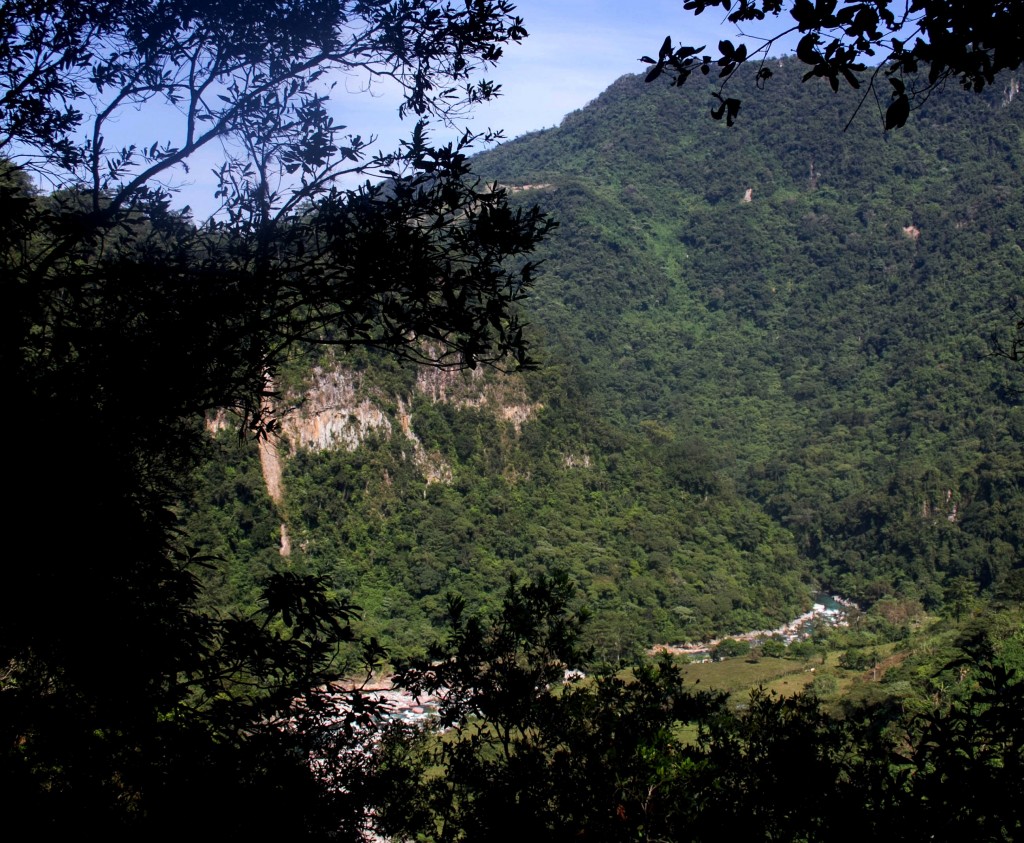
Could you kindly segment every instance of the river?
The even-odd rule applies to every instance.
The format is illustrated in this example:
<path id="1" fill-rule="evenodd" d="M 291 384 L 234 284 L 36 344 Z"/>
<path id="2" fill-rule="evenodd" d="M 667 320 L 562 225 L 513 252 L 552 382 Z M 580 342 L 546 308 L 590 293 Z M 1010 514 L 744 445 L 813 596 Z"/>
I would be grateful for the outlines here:
<path id="1" fill-rule="evenodd" d="M 812 595 L 813 603 L 812 609 L 775 629 L 761 629 L 729 635 L 701 642 L 678 644 L 656 644 L 647 652 L 651 655 L 666 652 L 673 655 L 706 655 L 725 638 L 744 641 L 754 644 L 760 641 L 775 638 L 788 643 L 807 638 L 812 632 L 815 626 L 823 623 L 830 626 L 843 627 L 849 625 L 849 614 L 858 608 L 855 603 L 835 595 L 830 595 L 824 592 L 817 592 Z"/>

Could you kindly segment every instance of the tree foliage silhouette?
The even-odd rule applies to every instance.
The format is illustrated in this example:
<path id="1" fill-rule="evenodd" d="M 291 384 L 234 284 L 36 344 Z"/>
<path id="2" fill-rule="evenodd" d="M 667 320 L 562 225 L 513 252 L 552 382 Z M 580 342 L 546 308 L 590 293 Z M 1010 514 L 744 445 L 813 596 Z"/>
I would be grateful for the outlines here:
<path id="1" fill-rule="evenodd" d="M 474 179 L 466 162 L 471 133 L 443 147 L 430 146 L 428 121 L 452 125 L 464 111 L 498 92 L 477 74 L 527 33 L 508 1 L 451 5 L 430 0 L 188 3 L 135 0 L 49 4 L 15 0 L 0 9 L 0 154 L 7 159 L 1 176 L 4 363 L 10 404 L 25 421 L 22 444 L 9 458 L 10 520 L 16 525 L 5 592 L 18 598 L 0 620 L 4 785 L 38 824 L 116 827 L 140 823 L 183 828 L 208 811 L 224 825 L 315 834 L 359 827 L 362 754 L 338 754 L 355 740 L 362 715 L 323 731 L 327 710 L 314 689 L 380 653 L 359 648 L 349 624 L 356 610 L 331 595 L 329 583 L 298 570 L 275 574 L 267 581 L 262 610 L 252 617 L 216 617 L 199 611 L 195 566 L 204 564 L 177 525 L 177 507 L 206 442 L 205 413 L 237 409 L 246 427 L 264 435 L 274 426 L 266 411 L 276 367 L 301 342 L 373 347 L 408 358 L 455 366 L 530 360 L 514 306 L 528 291 L 535 267 L 525 257 L 553 224 L 537 209 L 511 209 L 502 190 Z M 367 155 L 373 139 L 334 124 L 327 97 L 333 73 L 397 87 L 416 127 L 398 152 Z M 225 150 L 216 178 L 220 211 L 200 227 L 172 207 L 174 188 L 200 151 L 216 146 Z M 175 136 L 113 140 L 132 111 L 173 117 Z M 342 175 L 387 179 L 350 190 L 338 186 Z M 316 754 L 332 760 L 310 768 L 308 757 L 324 739 L 336 745 Z M 37 194 L 25 174 L 52 192 Z"/>
<path id="2" fill-rule="evenodd" d="M 910 841 L 944 838 L 944 829 L 957 828 L 957 837 L 1007 841 L 1020 836 L 1020 802 L 1012 797 L 1022 764 L 1019 709 L 1024 686 L 1016 674 L 981 654 L 986 642 L 979 639 L 960 662 L 966 669 L 962 695 L 952 703 L 911 714 L 896 705 L 850 706 L 842 717 L 830 712 L 815 692 L 784 696 L 757 687 L 742 705 L 684 682 L 682 669 L 666 655 L 621 673 L 599 667 L 592 677 L 565 669 L 588 659 L 577 639 L 586 618 L 572 609 L 576 596 L 568 576 L 557 574 L 528 584 L 511 583 L 500 610 L 487 617 L 468 616 L 460 600 L 451 600 L 448 639 L 398 672 L 397 682 L 414 693 L 433 693 L 445 734 L 439 740 L 434 723 L 387 744 L 388 770 L 399 786 L 385 792 L 376 808 L 383 832 L 397 838 L 448 841 L 502 838 L 510 827 L 543 842 L 576 839 L 609 841 L 750 839 L 767 840 L 852 839 L 871 837 Z"/>
<path id="3" fill-rule="evenodd" d="M 683 7 L 697 14 L 722 6 L 727 20 L 738 27 L 740 36 L 759 42 L 755 48 L 723 39 L 718 46 L 719 57 L 702 54 L 706 47 L 672 47 L 671 38 L 666 38 L 656 58 L 641 59 L 651 65 L 648 82 L 667 72 L 674 85 L 682 85 L 694 71 L 707 76 L 713 71 L 726 82 L 739 66 L 757 58 L 766 59 L 780 40 L 799 33 L 796 55 L 809 67 L 804 79 L 825 78 L 834 92 L 843 84 L 859 89 L 867 82 L 864 93 L 886 101 L 884 123 L 887 130 L 905 125 L 913 107 L 950 79 L 977 93 L 993 83 L 998 72 L 1019 67 L 1024 57 L 1020 39 L 1024 28 L 1024 15 L 1017 5 L 1000 2 L 948 2 L 944 0 L 913 0 L 907 4 L 885 0 L 792 0 L 688 0 Z M 740 100 L 718 93 L 719 105 L 711 112 L 717 120 L 725 114 L 731 126 L 739 112 Z M 780 20 L 781 29 L 768 37 L 744 34 L 743 25 L 762 22 L 769 18 Z M 770 79 L 773 71 L 762 62 L 755 77 L 759 87 Z M 875 87 L 881 77 L 890 83 L 880 91 Z M 920 68 L 928 72 L 918 77 Z"/>

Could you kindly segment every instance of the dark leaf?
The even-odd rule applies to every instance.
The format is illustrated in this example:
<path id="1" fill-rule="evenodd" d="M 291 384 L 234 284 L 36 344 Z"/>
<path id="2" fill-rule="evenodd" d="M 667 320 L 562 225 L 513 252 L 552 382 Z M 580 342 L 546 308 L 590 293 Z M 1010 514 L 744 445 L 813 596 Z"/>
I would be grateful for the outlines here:
<path id="1" fill-rule="evenodd" d="M 706 45 L 695 48 L 689 47 L 680 47 L 675 54 L 675 58 L 677 61 L 681 61 L 691 57 L 699 53 L 705 49 Z"/>
<path id="2" fill-rule="evenodd" d="M 904 94 L 897 97 L 886 110 L 885 123 L 885 128 L 887 131 L 895 128 L 899 128 L 905 125 L 910 113 L 910 105 L 909 98 Z"/>
<path id="3" fill-rule="evenodd" d="M 816 64 L 821 59 L 817 49 L 819 41 L 818 36 L 812 32 L 805 35 L 798 43 L 796 50 L 797 57 L 803 62 L 807 64 Z"/>
<path id="4" fill-rule="evenodd" d="M 741 104 L 739 100 L 732 98 L 728 98 L 725 103 L 727 110 L 727 125 L 730 126 L 734 125 L 735 120 L 738 114 Z"/>

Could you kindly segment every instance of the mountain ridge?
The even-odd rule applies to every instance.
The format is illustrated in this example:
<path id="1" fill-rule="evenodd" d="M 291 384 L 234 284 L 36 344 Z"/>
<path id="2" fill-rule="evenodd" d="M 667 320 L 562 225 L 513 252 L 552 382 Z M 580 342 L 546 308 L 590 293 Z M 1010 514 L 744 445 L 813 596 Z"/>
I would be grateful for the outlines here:
<path id="1" fill-rule="evenodd" d="M 658 641 L 691 640 L 738 629 L 766 627 L 806 608 L 811 588 L 822 584 L 867 606 L 881 599 L 940 606 L 950 582 L 961 575 L 994 592 L 1020 567 L 1022 412 L 1011 369 L 990 353 L 988 334 L 1011 327 L 1006 300 L 1024 293 L 1024 253 L 1018 233 L 1024 190 L 1021 135 L 1014 76 L 984 98 L 948 91 L 891 136 L 856 101 L 801 82 L 798 62 L 781 61 L 767 90 L 745 92 L 737 126 L 727 127 L 707 117 L 707 88 L 667 89 L 626 76 L 558 127 L 524 136 L 478 157 L 475 169 L 485 179 L 508 185 L 519 202 L 544 204 L 561 223 L 539 253 L 544 271 L 525 309 L 542 369 L 522 376 L 523 406 L 541 408 L 518 426 L 475 405 L 444 403 L 416 389 L 417 375 L 366 356 L 338 363 L 362 374 L 392 406 L 380 410 L 397 430 L 401 395 L 408 430 L 451 469 L 450 482 L 428 484 L 419 473 L 409 437 L 371 437 L 353 451 L 299 451 L 285 460 L 283 516 L 295 553 L 289 563 L 325 573 L 364 610 L 365 623 L 400 650 L 413 647 L 443 618 L 445 594 L 459 591 L 473 607 L 492 608 L 506 578 L 555 569 L 568 570 L 596 616 L 591 635 L 601 655 L 621 659 Z"/>

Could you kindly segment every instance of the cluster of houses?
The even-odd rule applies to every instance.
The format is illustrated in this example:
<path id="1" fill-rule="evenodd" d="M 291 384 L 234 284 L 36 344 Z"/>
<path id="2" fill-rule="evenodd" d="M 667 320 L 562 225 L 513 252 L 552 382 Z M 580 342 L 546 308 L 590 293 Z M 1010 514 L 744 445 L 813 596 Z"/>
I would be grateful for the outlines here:
<path id="1" fill-rule="evenodd" d="M 427 694 L 415 697 L 405 690 L 395 687 L 389 677 L 381 676 L 359 684 L 358 691 L 380 706 L 378 712 L 387 720 L 414 723 L 427 719 L 437 713 L 438 700 Z M 358 687 L 350 682 L 340 682 L 336 684 L 337 690 L 336 701 L 340 710 L 349 707 L 351 703 L 350 692 Z"/>

